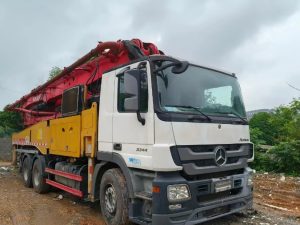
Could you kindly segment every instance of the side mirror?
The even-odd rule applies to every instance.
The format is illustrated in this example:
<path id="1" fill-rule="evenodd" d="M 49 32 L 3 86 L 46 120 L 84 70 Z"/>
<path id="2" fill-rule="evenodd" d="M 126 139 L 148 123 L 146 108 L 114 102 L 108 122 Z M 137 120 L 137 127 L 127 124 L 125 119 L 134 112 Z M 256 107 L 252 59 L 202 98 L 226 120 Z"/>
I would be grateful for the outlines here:
<path id="1" fill-rule="evenodd" d="M 132 69 L 134 70 L 129 70 L 125 72 L 124 73 L 124 88 L 126 95 L 124 101 L 124 107 L 125 111 L 130 112 L 136 112 L 138 121 L 142 123 L 143 126 L 145 123 L 145 119 L 141 117 L 140 111 L 141 109 L 141 82 L 142 76 L 144 72 L 140 70 L 136 69 Z"/>
<path id="2" fill-rule="evenodd" d="M 180 74 L 186 71 L 189 66 L 189 63 L 186 61 L 181 61 L 181 62 L 174 66 L 171 71 L 172 71 L 172 73 L 176 74 Z"/>

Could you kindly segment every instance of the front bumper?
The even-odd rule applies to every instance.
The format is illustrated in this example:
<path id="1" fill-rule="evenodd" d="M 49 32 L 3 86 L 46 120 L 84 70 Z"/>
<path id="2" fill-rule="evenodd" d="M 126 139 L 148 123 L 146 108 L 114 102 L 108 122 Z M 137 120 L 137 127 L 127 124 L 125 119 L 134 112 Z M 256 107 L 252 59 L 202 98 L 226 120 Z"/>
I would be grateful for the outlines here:
<path id="1" fill-rule="evenodd" d="M 202 223 L 207 221 L 235 213 L 247 208 L 252 208 L 252 195 L 243 198 L 239 198 L 232 200 L 225 201 L 217 204 L 213 203 L 210 205 L 192 210 L 182 212 L 178 213 L 168 214 L 152 214 L 152 224 L 154 225 L 158 224 L 169 225 L 190 225 Z"/>
<path id="2" fill-rule="evenodd" d="M 243 173 L 225 177 L 200 180 L 188 181 L 178 173 L 170 174 L 158 174 L 152 184 L 160 187 L 160 193 L 153 193 L 152 200 L 152 225 L 187 225 L 198 224 L 204 222 L 227 215 L 238 212 L 244 209 L 252 207 L 252 186 L 248 186 L 247 181 L 251 171 L 248 167 Z M 174 203 L 170 203 L 167 198 L 167 186 L 173 184 L 188 184 L 191 194 L 191 199 L 185 201 Z M 220 179 L 227 179 L 232 181 L 232 189 L 227 191 L 220 192 L 216 192 L 215 185 Z M 175 205 L 176 203 L 182 206 L 177 209 L 170 209 L 170 205 Z"/>

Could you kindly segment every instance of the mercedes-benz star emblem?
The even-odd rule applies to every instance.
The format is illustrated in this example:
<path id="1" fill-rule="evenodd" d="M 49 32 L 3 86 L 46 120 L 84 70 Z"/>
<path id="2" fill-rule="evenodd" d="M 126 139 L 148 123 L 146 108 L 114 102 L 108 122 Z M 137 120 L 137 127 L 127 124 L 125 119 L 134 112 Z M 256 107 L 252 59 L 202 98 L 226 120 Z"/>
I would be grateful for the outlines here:
<path id="1" fill-rule="evenodd" d="M 221 146 L 217 146 L 215 149 L 215 162 L 217 166 L 222 166 L 226 163 L 227 159 L 227 156 L 225 148 Z"/>

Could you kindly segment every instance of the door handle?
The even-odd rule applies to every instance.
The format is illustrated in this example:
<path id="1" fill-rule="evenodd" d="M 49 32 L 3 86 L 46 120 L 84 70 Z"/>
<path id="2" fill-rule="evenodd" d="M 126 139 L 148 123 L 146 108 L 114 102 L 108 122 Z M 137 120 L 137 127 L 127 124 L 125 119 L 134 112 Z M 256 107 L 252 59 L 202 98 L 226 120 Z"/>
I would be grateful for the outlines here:
<path id="1" fill-rule="evenodd" d="M 122 149 L 122 144 L 118 143 L 114 143 L 113 145 L 113 149 L 116 150 L 121 151 Z"/>

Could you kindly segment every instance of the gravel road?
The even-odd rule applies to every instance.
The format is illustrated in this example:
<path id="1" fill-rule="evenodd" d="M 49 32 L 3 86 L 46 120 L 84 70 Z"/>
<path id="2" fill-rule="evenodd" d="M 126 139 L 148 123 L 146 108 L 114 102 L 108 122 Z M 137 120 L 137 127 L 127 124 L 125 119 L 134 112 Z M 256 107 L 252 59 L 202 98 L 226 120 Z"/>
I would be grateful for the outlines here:
<path id="1" fill-rule="evenodd" d="M 21 178 L 15 170 L 7 163 L 0 163 L 0 225 L 100 225 L 105 224 L 102 219 L 99 207 L 92 204 L 82 202 L 62 192 L 58 191 L 43 195 L 36 194 L 32 189 L 25 188 L 22 184 Z M 257 175 L 255 181 L 256 184 L 255 189 L 254 210 L 249 211 L 233 215 L 204 224 L 207 225 L 233 225 L 246 224 L 271 225 L 275 224 L 280 225 L 291 225 L 300 224 L 300 196 L 299 192 L 300 188 L 300 180 L 287 178 L 283 181 L 282 176 L 262 175 Z"/>

